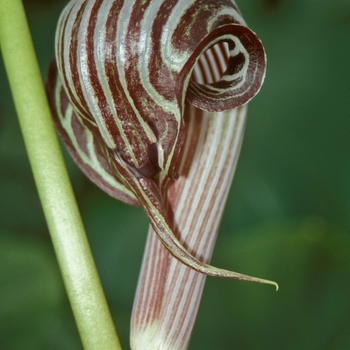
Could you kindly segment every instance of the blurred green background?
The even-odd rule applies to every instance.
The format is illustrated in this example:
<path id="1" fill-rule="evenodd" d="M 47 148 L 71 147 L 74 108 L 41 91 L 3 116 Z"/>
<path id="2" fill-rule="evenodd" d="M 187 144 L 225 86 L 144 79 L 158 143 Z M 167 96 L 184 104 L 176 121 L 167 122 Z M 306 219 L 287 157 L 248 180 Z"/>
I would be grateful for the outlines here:
<path id="1" fill-rule="evenodd" d="M 258 349 L 350 349 L 350 43 L 350 0 L 242 0 L 237 2 L 249 25 L 262 39 L 268 55 L 268 68 L 266 81 L 260 94 L 251 102 L 244 144 L 222 224 L 212 264 L 241 272 L 278 281 L 281 289 L 276 293 L 273 287 L 208 277 L 190 348 L 203 350 Z M 0 68 L 0 350 L 82 349 L 61 279 L 26 155 L 2 62 Z M 109 198 L 84 177 L 65 153 L 70 174 L 111 311 L 124 349 L 129 349 L 129 321 L 147 230 L 148 222 L 141 209 L 130 207 Z M 43 75 L 45 76 L 53 52 L 54 32 L 58 16 L 66 1 L 25 0 L 25 5 Z"/>

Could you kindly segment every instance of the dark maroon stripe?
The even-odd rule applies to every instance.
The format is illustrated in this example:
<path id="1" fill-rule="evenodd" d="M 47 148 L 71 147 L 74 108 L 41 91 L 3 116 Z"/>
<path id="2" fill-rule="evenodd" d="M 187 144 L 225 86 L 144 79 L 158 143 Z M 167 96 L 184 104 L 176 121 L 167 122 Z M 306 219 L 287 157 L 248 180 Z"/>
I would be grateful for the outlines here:
<path id="1" fill-rule="evenodd" d="M 149 61 L 149 67 L 147 67 L 150 72 L 149 77 L 151 83 L 157 92 L 169 101 L 174 101 L 175 91 L 174 79 L 176 76 L 163 61 L 161 54 L 162 47 L 161 46 L 161 36 L 166 26 L 172 26 L 172 23 L 169 23 L 169 17 L 171 13 L 170 9 L 174 7 L 178 1 L 174 0 L 167 0 L 162 3 L 156 16 L 152 28 L 151 36 L 152 42 L 152 49 Z"/>
<path id="2" fill-rule="evenodd" d="M 60 59 L 62 63 L 61 65 L 62 69 L 62 76 L 64 81 L 64 85 L 69 97 L 73 104 L 76 109 L 86 118 L 92 121 L 94 120 L 87 112 L 88 109 L 86 103 L 82 90 L 79 77 L 78 62 L 79 64 L 78 53 L 78 36 L 80 25 L 87 3 L 88 2 L 84 2 L 78 12 L 74 20 L 74 25 L 72 29 L 71 35 L 71 39 L 69 42 L 69 44 L 65 42 L 64 38 L 66 29 L 66 25 L 68 20 L 72 20 L 71 15 L 74 6 L 72 6 L 71 10 L 67 16 L 64 26 L 64 30 L 61 37 L 61 52 L 62 54 Z M 64 49 L 66 45 L 69 52 L 69 67 L 70 71 L 67 75 L 66 69 L 64 65 Z M 72 86 L 68 83 L 67 76 L 70 72 L 74 85 Z M 79 101 L 76 99 L 73 93 L 73 87 L 75 92 L 79 99 Z"/>
<path id="3" fill-rule="evenodd" d="M 109 106 L 101 85 L 99 79 L 97 72 L 94 52 L 96 51 L 94 46 L 95 40 L 95 30 L 98 12 L 104 0 L 96 0 L 92 9 L 88 24 L 86 38 L 85 36 L 86 41 L 87 61 L 87 68 L 89 76 L 90 81 L 94 91 L 94 96 L 97 100 L 98 106 L 104 119 L 104 124 L 105 124 L 109 134 L 116 144 L 121 142 L 117 139 L 120 134 L 114 120 L 113 115 Z"/>
<path id="4" fill-rule="evenodd" d="M 106 45 L 108 49 L 106 51 L 106 58 L 104 65 L 107 80 L 113 99 L 115 108 L 125 134 L 132 149 L 141 165 L 149 162 L 149 157 L 148 153 L 150 142 L 145 132 L 129 102 L 121 84 L 117 68 L 118 54 L 118 48 L 116 44 L 117 28 L 118 18 L 120 10 L 123 5 L 123 2 L 115 2 L 110 11 L 106 20 Z M 131 159 L 126 159 L 130 162 L 131 162 Z M 127 65 L 131 63 L 128 61 Z"/>

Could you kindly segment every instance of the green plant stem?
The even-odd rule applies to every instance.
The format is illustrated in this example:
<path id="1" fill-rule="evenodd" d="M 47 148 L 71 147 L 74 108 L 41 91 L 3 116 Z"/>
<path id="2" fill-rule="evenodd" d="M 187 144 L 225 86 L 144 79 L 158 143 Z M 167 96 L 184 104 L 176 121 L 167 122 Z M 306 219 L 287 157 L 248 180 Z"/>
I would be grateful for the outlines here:
<path id="1" fill-rule="evenodd" d="M 52 121 L 46 96 L 23 7 L 20 0 L 0 0 L 0 41 L 2 53 L 26 147 L 41 201 L 65 285 L 83 344 L 85 349 L 98 350 L 121 349 L 120 345 L 101 285 L 68 176 Z"/>

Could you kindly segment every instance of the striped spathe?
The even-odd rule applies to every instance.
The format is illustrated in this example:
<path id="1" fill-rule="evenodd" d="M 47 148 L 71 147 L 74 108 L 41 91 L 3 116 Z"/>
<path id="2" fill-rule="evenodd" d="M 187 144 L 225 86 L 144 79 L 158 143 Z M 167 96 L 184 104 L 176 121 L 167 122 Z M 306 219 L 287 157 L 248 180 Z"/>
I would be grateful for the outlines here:
<path id="1" fill-rule="evenodd" d="M 182 207 L 192 202 L 191 219 L 184 228 L 193 238 L 204 226 L 200 225 L 216 215 L 219 222 L 225 197 L 218 197 L 218 193 L 227 193 L 243 135 L 245 105 L 259 91 L 265 76 L 266 59 L 263 47 L 259 39 L 246 25 L 234 1 L 224 0 L 135 0 L 131 1 L 113 0 L 77 0 L 69 2 L 59 20 L 56 38 L 56 57 L 51 65 L 47 85 L 49 98 L 56 126 L 71 155 L 86 175 L 101 188 L 114 197 L 132 205 L 142 205 L 149 219 L 152 229 L 169 252 L 187 266 L 202 274 L 268 283 L 272 282 L 209 266 L 201 251 L 208 243 L 195 244 L 193 248 L 183 238 L 183 233 L 179 231 L 177 215 L 185 216 Z M 202 186 L 193 197 L 183 190 L 187 185 L 182 180 L 190 170 L 201 174 L 192 178 Z M 196 162 L 199 155 L 192 150 L 205 146 L 205 161 Z M 199 195 L 208 189 L 208 200 Z"/>

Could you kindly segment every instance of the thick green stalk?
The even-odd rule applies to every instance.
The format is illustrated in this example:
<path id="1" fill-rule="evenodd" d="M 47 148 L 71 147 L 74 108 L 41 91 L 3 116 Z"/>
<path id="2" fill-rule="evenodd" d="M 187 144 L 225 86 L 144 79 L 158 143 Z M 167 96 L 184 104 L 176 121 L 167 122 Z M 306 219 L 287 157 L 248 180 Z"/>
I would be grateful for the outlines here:
<path id="1" fill-rule="evenodd" d="M 51 118 L 44 88 L 23 7 L 20 0 L 0 0 L 0 41 L 2 53 L 24 139 L 39 194 L 67 291 L 83 344 L 85 349 L 99 350 L 121 349 L 103 292 L 71 186 Z"/>

